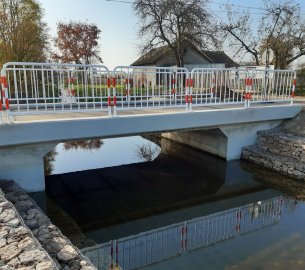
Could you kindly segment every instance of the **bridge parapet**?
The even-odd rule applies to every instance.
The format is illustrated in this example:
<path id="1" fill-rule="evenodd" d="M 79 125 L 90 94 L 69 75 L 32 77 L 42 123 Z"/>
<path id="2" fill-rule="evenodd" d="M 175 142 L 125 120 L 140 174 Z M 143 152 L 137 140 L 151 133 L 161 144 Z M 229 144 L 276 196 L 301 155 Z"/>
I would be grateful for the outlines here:
<path id="1" fill-rule="evenodd" d="M 4 65 L 1 74 L 2 96 L 0 100 L 1 123 L 11 122 L 14 115 L 63 113 L 70 112 L 103 112 L 110 117 L 119 115 L 122 111 L 126 115 L 131 109 L 141 115 L 143 110 L 168 109 L 184 109 L 188 112 L 203 107 L 219 105 L 237 106 L 244 105 L 246 109 L 253 103 L 260 103 L 271 102 L 280 105 L 293 102 L 294 93 L 296 85 L 296 73 L 292 70 L 259 70 L 249 71 L 241 69 L 196 68 L 189 72 L 185 68 L 165 67 L 148 67 L 120 66 L 111 71 L 104 65 L 88 65 L 45 63 L 22 63 L 12 62 Z"/>

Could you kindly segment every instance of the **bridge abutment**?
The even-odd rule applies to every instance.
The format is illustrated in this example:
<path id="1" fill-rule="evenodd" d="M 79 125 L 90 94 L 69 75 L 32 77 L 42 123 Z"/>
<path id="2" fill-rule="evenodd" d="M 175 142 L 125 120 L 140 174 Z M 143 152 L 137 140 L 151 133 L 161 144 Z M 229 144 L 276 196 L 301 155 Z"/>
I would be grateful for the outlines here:
<path id="1" fill-rule="evenodd" d="M 227 160 L 234 160 L 240 158 L 243 147 L 251 145 L 255 143 L 258 131 L 266 130 L 271 129 L 275 127 L 281 123 L 281 121 L 270 121 L 268 122 L 262 122 L 247 124 L 239 125 L 235 125 L 206 130 L 197 130 L 178 132 L 162 133 L 163 137 L 195 148 L 206 152 L 223 158 Z"/>
<path id="2" fill-rule="evenodd" d="M 56 143 L 44 143 L 42 144 L 36 144 L 24 145 L 5 147 L 0 148 L 1 163 L 0 164 L 0 179 L 12 179 L 22 187 L 25 191 L 29 192 L 33 192 L 45 190 L 45 183 L 44 162 L 43 157 L 56 146 Z"/>

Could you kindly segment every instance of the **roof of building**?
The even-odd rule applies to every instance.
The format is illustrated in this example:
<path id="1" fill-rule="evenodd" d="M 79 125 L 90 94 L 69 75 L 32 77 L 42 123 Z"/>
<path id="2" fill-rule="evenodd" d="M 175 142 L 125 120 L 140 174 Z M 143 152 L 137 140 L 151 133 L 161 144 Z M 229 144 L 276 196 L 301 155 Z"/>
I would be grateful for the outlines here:
<path id="1" fill-rule="evenodd" d="M 142 66 L 153 65 L 163 56 L 170 51 L 168 47 L 169 46 L 162 46 L 160 47 L 151 49 L 151 50 L 143 55 L 132 64 L 132 66 Z"/>
<path id="2" fill-rule="evenodd" d="M 132 62 L 132 66 L 144 66 L 155 65 L 159 59 L 163 57 L 166 54 L 170 52 L 170 50 L 168 46 L 164 46 L 156 48 L 155 48 L 143 55 L 133 63 Z M 195 50 L 205 58 L 211 63 L 218 64 L 225 64 L 227 68 L 238 66 L 238 64 L 233 61 L 224 51 L 211 51 L 199 50 L 196 48 L 192 48 Z"/>

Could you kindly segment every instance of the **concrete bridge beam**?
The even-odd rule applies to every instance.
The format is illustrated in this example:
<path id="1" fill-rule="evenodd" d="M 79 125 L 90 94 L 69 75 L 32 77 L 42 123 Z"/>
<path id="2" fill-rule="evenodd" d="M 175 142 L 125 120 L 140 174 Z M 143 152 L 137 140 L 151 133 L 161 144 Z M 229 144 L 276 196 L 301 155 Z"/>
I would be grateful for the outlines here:
<path id="1" fill-rule="evenodd" d="M 206 130 L 200 130 L 180 132 L 162 133 L 163 137 L 180 143 L 188 145 L 197 149 L 202 150 L 206 152 L 223 158 L 227 160 L 234 160 L 240 158 L 243 147 L 251 145 L 256 142 L 256 134 L 258 131 L 271 129 L 279 125 L 281 122 L 279 119 L 278 121 L 260 122 L 248 124 L 227 126 L 214 129 Z"/>
<path id="2" fill-rule="evenodd" d="M 38 144 L 24 145 L 5 147 L 0 148 L 1 163 L 0 164 L 0 179 L 13 179 L 17 183 L 25 190 L 29 192 L 40 191 L 45 190 L 45 185 L 44 162 L 43 157 L 57 145 L 57 143 L 44 143 L 42 144 Z"/>

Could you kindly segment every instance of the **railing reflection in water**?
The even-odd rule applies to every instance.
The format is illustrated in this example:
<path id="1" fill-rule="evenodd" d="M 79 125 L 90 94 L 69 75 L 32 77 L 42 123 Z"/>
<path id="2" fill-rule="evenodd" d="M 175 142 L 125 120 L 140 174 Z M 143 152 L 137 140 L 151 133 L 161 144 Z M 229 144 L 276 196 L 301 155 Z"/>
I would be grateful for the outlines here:
<path id="1" fill-rule="evenodd" d="M 98 269 L 114 269 L 121 268 L 125 270 L 132 269 L 136 269 L 161 262 L 200 248 L 205 247 L 245 234 L 270 226 L 279 222 L 281 217 L 283 197 L 279 196 L 265 201 L 250 204 L 240 207 L 182 222 L 146 232 L 112 241 L 92 247 L 81 250 L 92 262 Z"/>

